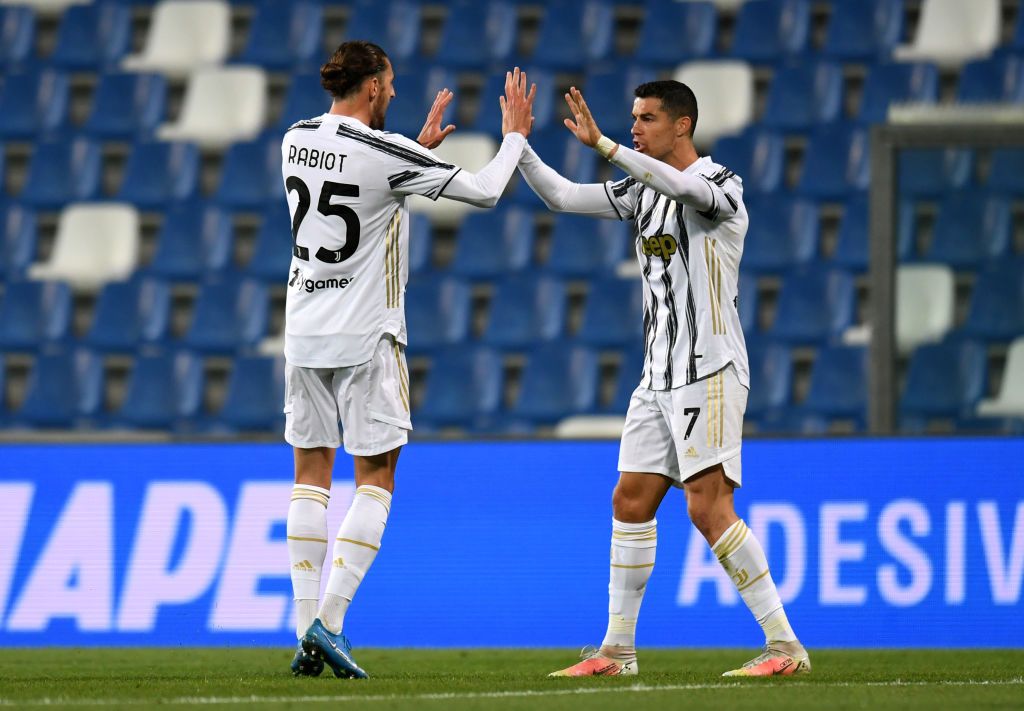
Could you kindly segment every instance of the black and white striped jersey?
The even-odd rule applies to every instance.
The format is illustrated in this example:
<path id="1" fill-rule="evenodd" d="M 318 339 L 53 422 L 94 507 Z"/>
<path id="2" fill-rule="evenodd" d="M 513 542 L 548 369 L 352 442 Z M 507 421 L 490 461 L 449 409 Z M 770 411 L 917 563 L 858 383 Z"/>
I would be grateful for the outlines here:
<path id="1" fill-rule="evenodd" d="M 675 201 L 630 177 L 604 185 L 609 197 L 622 219 L 633 219 L 635 247 L 643 276 L 645 359 L 641 385 L 654 390 L 667 390 L 699 381 L 733 362 L 741 383 L 749 389 L 749 370 L 745 345 L 738 314 L 738 272 L 749 217 L 742 200 L 742 181 L 733 172 L 703 156 L 682 173 L 703 178 L 713 190 L 713 204 L 705 212 Z"/>

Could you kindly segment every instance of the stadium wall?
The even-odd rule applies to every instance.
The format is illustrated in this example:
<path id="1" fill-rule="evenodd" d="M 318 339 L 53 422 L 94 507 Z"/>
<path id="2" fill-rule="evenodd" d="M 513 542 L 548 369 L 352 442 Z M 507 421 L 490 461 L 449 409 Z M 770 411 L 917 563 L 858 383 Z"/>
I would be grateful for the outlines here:
<path id="1" fill-rule="evenodd" d="M 0 646 L 71 645 L 293 645 L 285 518 L 291 488 L 291 450 L 284 445 L 203 444 L 199 445 L 8 445 L 0 447 Z M 744 487 L 737 494 L 738 510 L 764 543 L 790 617 L 806 645 L 817 647 L 1020 646 L 1024 641 L 1021 595 L 1024 575 L 1024 439 L 755 440 L 744 445 Z M 616 443 L 505 442 L 501 443 L 415 443 L 402 452 L 396 496 L 380 556 L 353 604 L 345 630 L 360 646 L 578 646 L 599 641 L 605 625 L 611 489 L 616 479 Z M 643 606 L 637 641 L 644 646 L 757 646 L 760 632 L 702 540 L 687 522 L 682 492 L 672 491 L 660 511 L 658 560 Z M 340 457 L 328 517 L 333 531 L 352 498 L 351 461 Z"/>

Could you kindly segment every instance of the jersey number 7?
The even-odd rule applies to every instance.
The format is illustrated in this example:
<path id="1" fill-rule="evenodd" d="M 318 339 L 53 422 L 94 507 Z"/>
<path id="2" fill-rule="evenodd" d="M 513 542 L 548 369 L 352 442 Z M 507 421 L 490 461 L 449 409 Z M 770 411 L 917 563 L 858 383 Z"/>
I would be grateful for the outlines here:
<path id="1" fill-rule="evenodd" d="M 340 263 L 351 257 L 359 245 L 360 235 L 360 224 L 357 213 L 347 205 L 330 203 L 333 196 L 350 197 L 359 197 L 359 185 L 324 181 L 318 201 L 317 208 L 318 212 L 327 216 L 339 216 L 344 220 L 346 228 L 346 243 L 340 250 L 328 250 L 322 246 L 318 248 L 315 256 L 320 261 L 328 263 Z M 309 248 L 298 245 L 298 234 L 301 224 L 311 205 L 311 195 L 308 187 L 299 177 L 291 176 L 286 179 L 286 192 L 296 191 L 299 199 L 292 221 L 293 255 L 298 259 L 309 261 Z"/>

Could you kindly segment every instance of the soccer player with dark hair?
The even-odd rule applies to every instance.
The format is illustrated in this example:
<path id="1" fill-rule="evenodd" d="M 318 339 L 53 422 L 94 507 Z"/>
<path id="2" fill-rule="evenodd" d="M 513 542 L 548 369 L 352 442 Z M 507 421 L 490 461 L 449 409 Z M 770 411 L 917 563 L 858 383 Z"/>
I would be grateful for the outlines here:
<path id="1" fill-rule="evenodd" d="M 749 383 L 748 361 L 737 309 L 739 264 L 748 223 L 741 179 L 727 168 L 697 154 L 692 139 L 698 116 L 696 97 L 688 86 L 676 81 L 654 81 L 637 87 L 633 107 L 632 150 L 602 135 L 581 93 L 575 87 L 565 96 L 573 117 L 564 122 L 579 140 L 628 174 L 625 179 L 604 184 L 576 185 L 555 172 L 528 147 L 518 165 L 524 177 L 551 210 L 633 221 L 635 249 L 643 274 L 645 355 L 642 377 L 631 398 L 620 445 L 618 485 L 614 488 L 608 627 L 601 648 L 585 647 L 581 662 L 552 674 L 556 676 L 633 675 L 638 672 L 635 631 L 640 606 L 655 560 L 657 529 L 655 514 L 671 486 L 684 488 L 690 520 L 704 537 L 763 630 L 766 642 L 762 653 L 726 676 L 792 675 L 811 671 L 809 658 L 789 624 L 760 543 L 734 510 L 733 490 L 741 485 L 741 433 Z"/>

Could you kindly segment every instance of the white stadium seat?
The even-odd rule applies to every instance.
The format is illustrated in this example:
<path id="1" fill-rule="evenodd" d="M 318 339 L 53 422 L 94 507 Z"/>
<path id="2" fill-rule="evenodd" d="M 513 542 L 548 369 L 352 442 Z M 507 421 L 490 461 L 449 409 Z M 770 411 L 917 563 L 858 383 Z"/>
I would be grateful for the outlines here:
<path id="1" fill-rule="evenodd" d="M 1024 417 L 1024 337 L 1019 337 L 1012 342 L 1009 349 L 1000 389 L 996 397 L 982 400 L 977 407 L 977 414 L 981 416 L 1010 417 Z"/>
<path id="2" fill-rule="evenodd" d="M 69 6 L 73 5 L 88 4 L 93 0 L 0 0 L 0 5 L 18 5 L 31 7 L 37 14 L 50 16 L 60 14 Z"/>
<path id="3" fill-rule="evenodd" d="M 117 203 L 78 203 L 65 208 L 60 215 L 53 251 L 49 261 L 29 266 L 29 278 L 47 281 L 67 281 L 74 290 L 95 291 L 110 281 L 128 280 L 136 267 L 139 249 L 139 214 L 133 206 Z"/>
<path id="4" fill-rule="evenodd" d="M 719 136 L 739 133 L 752 121 L 754 113 L 754 76 L 752 68 L 744 61 L 697 61 L 681 65 L 676 69 L 673 78 L 688 85 L 696 95 L 698 106 L 698 118 L 694 139 L 697 148 L 708 149 Z"/>
<path id="5" fill-rule="evenodd" d="M 1001 11 L 1000 0 L 923 0 L 917 31 L 911 44 L 897 47 L 894 52 L 895 59 L 906 61 L 931 61 L 945 67 L 957 67 L 969 60 L 986 57 L 999 45 Z"/>
<path id="6" fill-rule="evenodd" d="M 621 437 L 625 422 L 625 417 L 621 415 L 578 415 L 561 420 L 555 427 L 554 436 L 560 439 L 617 439 Z"/>
<path id="7" fill-rule="evenodd" d="M 200 69 L 193 73 L 188 82 L 180 115 L 176 123 L 162 125 L 157 131 L 159 139 L 171 141 L 192 141 L 207 149 L 222 149 L 234 142 L 254 139 L 263 127 L 266 111 L 267 80 L 264 71 L 257 67 L 234 65 L 229 67 Z"/>
<path id="8" fill-rule="evenodd" d="M 954 273 L 948 266 L 936 264 L 899 266 L 896 278 L 896 333 L 897 347 L 901 353 L 908 353 L 920 345 L 940 341 L 954 325 L 955 290 Z"/>
<path id="9" fill-rule="evenodd" d="M 146 71 L 163 73 L 173 78 L 182 78 L 199 67 L 222 64 L 229 53 L 231 32 L 231 13 L 229 4 L 221 0 L 165 0 L 156 5 L 147 38 L 141 53 L 127 56 L 123 61 L 123 68 L 134 71 Z"/>
<path id="10" fill-rule="evenodd" d="M 449 136 L 434 152 L 440 159 L 458 166 L 464 170 L 475 173 L 480 170 L 497 154 L 498 144 L 488 134 L 468 132 Z M 410 211 L 426 215 L 432 224 L 448 227 L 457 226 L 468 212 L 479 209 L 462 202 L 441 198 L 435 201 L 419 196 L 412 196 L 408 204 Z"/>

